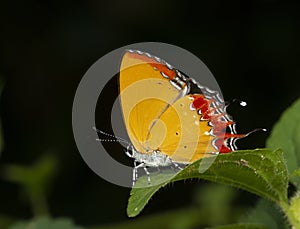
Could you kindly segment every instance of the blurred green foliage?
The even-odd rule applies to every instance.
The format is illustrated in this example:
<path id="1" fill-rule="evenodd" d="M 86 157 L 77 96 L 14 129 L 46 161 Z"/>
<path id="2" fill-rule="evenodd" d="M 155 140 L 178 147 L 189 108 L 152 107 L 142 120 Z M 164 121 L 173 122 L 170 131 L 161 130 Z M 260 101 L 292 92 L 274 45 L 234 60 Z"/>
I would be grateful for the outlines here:
<path id="1" fill-rule="evenodd" d="M 44 215 L 48 215 L 47 194 L 52 186 L 53 179 L 56 174 L 57 170 L 57 159 L 53 155 L 49 154 L 43 154 L 41 158 L 33 165 L 29 166 L 11 165 L 6 165 L 2 166 L 2 178 L 8 181 L 18 183 L 20 186 L 26 193 L 29 197 L 29 200 L 32 207 L 35 216 Z"/>
<path id="2" fill-rule="evenodd" d="M 83 229 L 83 227 L 75 226 L 71 220 L 67 219 L 58 219 L 54 220 L 49 218 L 42 217 L 44 218 L 38 218 L 30 222 L 26 222 L 26 223 L 19 222 L 10 227 L 9 229 Z"/>
<path id="3" fill-rule="evenodd" d="M 257 205 L 246 214 L 242 216 L 239 220 L 240 223 L 250 223 L 264 225 L 268 228 L 276 229 L 280 229 L 289 228 L 288 222 L 287 221 L 284 215 L 278 206 L 275 204 L 265 199 L 261 199 L 255 204 Z"/>
<path id="4" fill-rule="evenodd" d="M 153 228 L 153 224 L 157 229 L 164 228 L 176 229 L 179 228 L 187 228 L 204 227 L 210 225 L 212 226 L 217 225 L 230 223 L 236 221 L 241 214 L 247 210 L 241 206 L 234 208 L 232 204 L 233 204 L 235 198 L 236 190 L 227 186 L 220 185 L 218 184 L 208 183 L 203 187 L 198 187 L 193 194 L 192 206 L 178 209 L 179 210 L 170 210 L 150 216 L 138 218 L 132 222 L 109 225 L 104 225 L 100 227 L 92 227 L 92 229 L 101 229 L 108 228 L 106 229 L 129 228 L 135 229 L 143 227 L 144 229 Z M 168 190 L 169 193 L 172 190 Z"/>

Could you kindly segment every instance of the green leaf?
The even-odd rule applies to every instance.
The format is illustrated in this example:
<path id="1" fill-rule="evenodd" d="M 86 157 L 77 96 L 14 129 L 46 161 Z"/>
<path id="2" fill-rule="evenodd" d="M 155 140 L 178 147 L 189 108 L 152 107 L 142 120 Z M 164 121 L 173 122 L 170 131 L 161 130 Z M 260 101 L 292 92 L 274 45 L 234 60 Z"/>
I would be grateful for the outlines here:
<path id="1" fill-rule="evenodd" d="M 44 217 L 40 218 L 38 218 L 33 220 L 29 222 L 19 222 L 8 228 L 11 229 L 83 229 L 83 227 L 81 227 L 74 225 L 72 221 L 69 219 L 62 218 L 60 219 L 52 219 Z"/>
<path id="2" fill-rule="evenodd" d="M 293 174 L 294 171 L 300 167 L 300 107 L 300 98 L 295 103 L 284 112 L 281 117 L 272 130 L 271 134 L 267 141 L 267 147 L 272 149 L 281 148 L 284 152 L 284 156 L 286 160 L 289 173 Z M 300 177 L 296 176 L 291 176 L 290 181 L 300 189 Z"/>
<path id="3" fill-rule="evenodd" d="M 133 217 L 139 214 L 152 196 L 162 187 L 171 182 L 193 178 L 198 178 L 232 186 L 238 188 L 248 191 L 278 203 L 282 202 L 287 203 L 287 193 L 288 179 L 286 166 L 282 155 L 282 151 L 280 150 L 271 151 L 266 149 L 259 149 L 255 150 L 236 151 L 228 154 L 220 154 L 211 165 L 211 161 L 204 159 L 194 162 L 173 176 L 161 173 L 154 176 L 151 175 L 151 186 L 147 187 L 147 179 L 145 176 L 140 178 L 131 191 L 131 195 L 128 202 L 127 213 L 129 217 Z M 208 169 L 203 172 L 198 172 L 201 167 L 207 167 Z"/>
<path id="4" fill-rule="evenodd" d="M 265 199 L 260 199 L 256 205 L 247 215 L 242 217 L 239 221 L 241 223 L 250 223 L 264 225 L 269 228 L 274 229 L 278 229 L 289 228 L 287 224 L 285 224 L 285 219 L 284 215 L 281 211 L 278 206 L 277 206 L 273 203 Z"/>

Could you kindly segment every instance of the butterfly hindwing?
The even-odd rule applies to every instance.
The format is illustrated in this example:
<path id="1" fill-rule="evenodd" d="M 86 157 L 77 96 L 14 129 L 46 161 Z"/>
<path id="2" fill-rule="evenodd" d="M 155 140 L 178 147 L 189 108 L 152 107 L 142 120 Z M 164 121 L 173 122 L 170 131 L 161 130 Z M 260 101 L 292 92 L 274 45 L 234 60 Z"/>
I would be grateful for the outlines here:
<path id="1" fill-rule="evenodd" d="M 198 110 L 192 108 L 193 97 L 187 95 L 180 98 L 168 108 L 158 120 L 165 125 L 154 126 L 152 131 L 154 135 L 163 131 L 165 131 L 163 142 L 158 146 L 159 150 L 170 157 L 174 161 L 182 163 L 189 163 L 199 159 L 210 153 L 217 152 L 216 148 L 213 145 L 214 136 L 211 135 L 212 128 L 209 124 L 209 120 L 201 120 L 201 115 L 196 111 Z"/>

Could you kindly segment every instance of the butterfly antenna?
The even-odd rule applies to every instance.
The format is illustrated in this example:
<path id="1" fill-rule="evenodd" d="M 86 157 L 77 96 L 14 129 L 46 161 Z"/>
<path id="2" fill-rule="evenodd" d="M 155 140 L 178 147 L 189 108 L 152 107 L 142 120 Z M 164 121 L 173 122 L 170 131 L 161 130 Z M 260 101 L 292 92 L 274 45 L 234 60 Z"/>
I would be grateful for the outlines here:
<path id="1" fill-rule="evenodd" d="M 126 140 L 120 137 L 116 136 L 112 134 L 107 133 L 98 129 L 95 127 L 92 128 L 96 131 L 96 132 L 106 136 L 114 138 L 115 139 L 102 139 L 100 138 L 96 139 L 97 141 L 106 142 L 122 142 L 128 144 L 126 145 L 130 145 L 130 143 Z"/>
<path id="2" fill-rule="evenodd" d="M 253 134 L 253 133 L 261 131 L 265 132 L 268 130 L 264 128 L 258 128 L 256 129 L 255 129 L 251 131 L 246 134 L 245 133 L 245 137 L 251 135 L 249 134 Z"/>

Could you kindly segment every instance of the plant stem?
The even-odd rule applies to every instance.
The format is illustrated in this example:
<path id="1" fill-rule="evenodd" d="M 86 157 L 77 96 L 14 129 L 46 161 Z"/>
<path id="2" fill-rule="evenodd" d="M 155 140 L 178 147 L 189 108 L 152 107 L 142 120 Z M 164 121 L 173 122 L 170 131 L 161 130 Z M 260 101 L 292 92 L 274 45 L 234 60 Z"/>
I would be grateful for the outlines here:
<path id="1" fill-rule="evenodd" d="M 299 214 L 300 208 L 296 209 L 296 212 L 295 209 L 293 207 L 286 202 L 282 202 L 279 204 L 283 212 L 284 212 L 287 217 L 290 224 L 292 228 L 293 229 L 300 229 L 300 220 L 298 216 Z"/>

